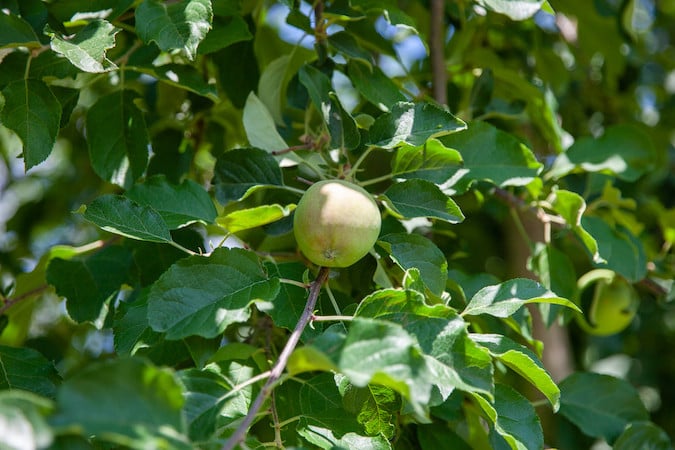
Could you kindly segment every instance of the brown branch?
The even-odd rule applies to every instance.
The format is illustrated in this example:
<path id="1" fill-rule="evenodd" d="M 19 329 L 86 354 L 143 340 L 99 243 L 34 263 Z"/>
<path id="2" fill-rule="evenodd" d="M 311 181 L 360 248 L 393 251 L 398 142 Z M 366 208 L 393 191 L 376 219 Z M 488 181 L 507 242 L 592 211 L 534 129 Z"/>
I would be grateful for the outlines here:
<path id="1" fill-rule="evenodd" d="M 269 377 L 254 401 L 246 416 L 232 436 L 223 445 L 222 450 L 231 450 L 244 439 L 258 412 L 267 398 L 271 395 L 274 385 L 281 376 L 287 364 L 289 358 L 298 343 L 303 331 L 311 320 L 321 288 L 327 279 L 330 269 L 322 267 L 319 271 L 316 279 L 311 283 L 307 302 L 303 312 L 273 368 L 271 369 Z"/>
<path id="2" fill-rule="evenodd" d="M 0 314 L 2 314 L 14 305 L 26 299 L 39 294 L 43 292 L 49 288 L 49 285 L 46 284 L 39 287 L 19 295 L 15 297 L 9 297 L 4 299 L 4 303 L 0 308 Z"/>
<path id="3" fill-rule="evenodd" d="M 444 22 L 445 14 L 445 0 L 431 0 L 430 13 L 431 13 L 429 41 L 431 69 L 432 71 L 432 82 L 433 98 L 440 104 L 445 105 L 447 102 L 447 76 L 445 64 L 445 54 L 444 50 L 445 44 L 445 26 Z"/>

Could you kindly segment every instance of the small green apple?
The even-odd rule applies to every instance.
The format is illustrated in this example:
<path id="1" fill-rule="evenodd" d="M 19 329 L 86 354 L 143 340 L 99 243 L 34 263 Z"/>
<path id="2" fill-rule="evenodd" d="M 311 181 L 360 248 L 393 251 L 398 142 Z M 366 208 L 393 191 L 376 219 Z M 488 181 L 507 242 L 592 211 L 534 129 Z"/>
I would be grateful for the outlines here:
<path id="1" fill-rule="evenodd" d="M 590 272 L 581 277 L 578 284 L 580 294 L 587 289 L 594 289 L 591 305 L 588 315 L 588 321 L 579 316 L 579 324 L 590 334 L 605 336 L 618 333 L 630 325 L 637 312 L 639 301 L 638 295 L 627 280 L 614 272 L 606 269 L 598 269 Z"/>
<path id="2" fill-rule="evenodd" d="M 339 268 L 350 266 L 366 255 L 376 242 L 381 228 L 381 215 L 377 205 L 370 194 L 362 188 L 344 180 L 322 180 L 310 186 L 300 200 L 294 214 L 294 233 L 299 249 L 310 261 L 320 266 Z"/>

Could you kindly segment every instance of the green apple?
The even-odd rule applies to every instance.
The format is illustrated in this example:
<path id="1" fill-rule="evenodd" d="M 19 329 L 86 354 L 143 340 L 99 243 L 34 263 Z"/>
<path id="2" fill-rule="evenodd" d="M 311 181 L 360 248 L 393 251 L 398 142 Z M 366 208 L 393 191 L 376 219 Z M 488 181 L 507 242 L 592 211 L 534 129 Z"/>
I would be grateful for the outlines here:
<path id="1" fill-rule="evenodd" d="M 381 228 L 381 217 L 379 209 L 371 195 L 361 187 L 343 180 L 323 180 L 310 186 L 300 200 L 294 214 L 294 233 L 299 249 L 312 262 L 320 266 L 339 268 L 350 266 L 366 255 L 376 242 Z"/>
<path id="2" fill-rule="evenodd" d="M 637 312 L 639 301 L 638 295 L 626 279 L 610 270 L 604 269 L 596 269 L 586 274 L 579 279 L 578 285 L 580 294 L 589 289 L 593 289 L 591 305 L 588 314 L 588 321 L 579 315 L 579 324 L 588 332 L 595 335 L 606 336 L 620 332 L 630 325 Z"/>

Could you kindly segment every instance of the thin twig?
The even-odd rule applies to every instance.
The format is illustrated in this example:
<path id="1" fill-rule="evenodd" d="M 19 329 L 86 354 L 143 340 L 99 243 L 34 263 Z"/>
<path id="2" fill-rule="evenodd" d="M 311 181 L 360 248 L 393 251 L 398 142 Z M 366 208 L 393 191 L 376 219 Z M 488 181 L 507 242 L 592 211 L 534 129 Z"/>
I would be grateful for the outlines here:
<path id="1" fill-rule="evenodd" d="M 232 436 L 223 445 L 222 450 L 232 450 L 238 444 L 243 441 L 248 430 L 266 399 L 270 396 L 274 385 L 281 376 L 287 364 L 289 357 L 297 345 L 304 330 L 313 316 L 313 312 L 322 286 L 328 278 L 329 269 L 323 266 L 319 272 L 316 279 L 311 283 L 307 302 L 304 310 L 287 342 L 274 366 L 270 371 L 270 375 L 265 384 L 254 401 L 246 416 Z"/>
<path id="2" fill-rule="evenodd" d="M 49 288 L 49 285 L 46 284 L 41 286 L 14 297 L 9 297 L 4 299 L 4 303 L 0 307 L 0 314 L 2 314 L 6 311 L 11 307 L 21 301 L 41 293 Z"/>

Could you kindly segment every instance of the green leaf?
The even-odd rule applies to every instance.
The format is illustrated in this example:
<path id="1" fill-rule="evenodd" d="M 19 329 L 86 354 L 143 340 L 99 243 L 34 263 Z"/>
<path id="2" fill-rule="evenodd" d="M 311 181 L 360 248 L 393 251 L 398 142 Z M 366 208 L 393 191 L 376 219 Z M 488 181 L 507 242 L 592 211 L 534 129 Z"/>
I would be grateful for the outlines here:
<path id="1" fill-rule="evenodd" d="M 152 287 L 148 302 L 148 316 L 150 324 L 155 331 L 166 332 L 166 338 L 174 340 L 196 335 L 211 338 L 221 334 L 228 325 L 246 321 L 250 314 L 250 308 L 252 304 L 272 301 L 278 293 L 279 281 L 275 278 L 270 279 L 264 271 L 258 258 L 251 252 L 240 249 L 217 248 L 209 257 L 195 255 L 179 261 L 169 268 Z"/>
<path id="2" fill-rule="evenodd" d="M 53 364 L 39 352 L 30 348 L 23 348 L 0 345 L 0 390 L 18 390 L 29 391 L 42 396 L 53 398 L 56 392 L 56 383 L 60 382 L 60 377 Z"/>
<path id="3" fill-rule="evenodd" d="M 428 139 L 424 145 L 419 146 L 403 145 L 397 149 L 392 160 L 392 174 L 398 177 L 409 179 L 419 178 L 440 185 L 447 182 L 449 174 L 454 173 L 462 163 L 462 155 L 456 150 L 448 148 L 443 145 L 436 139 Z"/>
<path id="4" fill-rule="evenodd" d="M 583 198 L 577 194 L 573 192 L 561 189 L 556 189 L 552 195 L 551 205 L 555 212 L 561 215 L 568 225 L 575 233 L 579 238 L 592 256 L 594 262 L 601 263 L 605 260 L 599 255 L 597 241 L 593 237 L 583 226 L 581 220 L 586 209 L 586 204 Z"/>
<path id="5" fill-rule="evenodd" d="M 328 128 L 331 137 L 330 148 L 346 149 L 351 150 L 357 148 L 361 138 L 355 120 L 343 107 L 336 94 L 332 92 L 329 95 L 330 103 L 322 106 L 322 111 L 327 122 Z"/>
<path id="6" fill-rule="evenodd" d="M 507 385 L 497 384 L 495 391 L 495 400 L 493 405 L 489 404 L 480 396 L 474 394 L 474 397 L 493 424 L 497 434 L 503 438 L 513 450 L 527 450 L 537 448 L 544 448 L 543 432 L 539 418 L 529 400 Z"/>
<path id="7" fill-rule="evenodd" d="M 3 125 L 16 133 L 23 143 L 23 154 L 26 170 L 42 162 L 49 156 L 55 143 L 60 126 L 61 116 L 61 104 L 43 81 L 30 79 L 26 80 L 21 79 L 11 82 L 1 91 L 4 98 L 4 106 L 0 112 L 0 121 Z"/>
<path id="8" fill-rule="evenodd" d="M 366 436 L 356 419 L 354 414 L 349 414 L 343 407 L 343 400 L 337 387 L 335 377 L 331 374 L 320 374 L 303 383 L 299 393 L 299 401 L 302 413 L 298 426 L 298 433 L 310 442 L 320 448 L 329 449 L 336 448 L 385 449 L 390 450 L 391 447 L 385 438 L 376 434 L 370 436 Z"/>
<path id="9" fill-rule="evenodd" d="M 9 450 L 22 449 L 37 449 L 48 448 L 53 440 L 53 431 L 45 417 L 52 412 L 54 407 L 51 401 L 28 392 L 20 390 L 1 390 L 0 395 L 0 427 L 3 431 L 0 435 L 0 448 Z"/>
<path id="10" fill-rule="evenodd" d="M 673 446 L 672 442 L 668 435 L 661 428 L 650 422 L 638 422 L 628 424 L 623 432 L 615 442 L 613 446 L 613 450 L 630 450 L 638 448 L 646 450 L 672 450 Z"/>
<path id="11" fill-rule="evenodd" d="M 141 66 L 135 66 L 127 67 L 128 70 L 133 70 L 150 75 L 170 85 L 178 87 L 210 99 L 214 101 L 218 101 L 217 90 L 215 84 L 206 81 L 201 73 L 192 66 L 179 64 L 170 63 L 157 66 L 154 65 L 149 67 Z"/>
<path id="12" fill-rule="evenodd" d="M 421 424 L 417 426 L 417 437 L 421 450 L 434 450 L 446 448 L 450 448 L 454 450 L 470 450 L 473 448 L 469 444 L 456 433 L 448 427 L 440 427 L 435 424 Z"/>
<path id="13" fill-rule="evenodd" d="M 265 311 L 272 319 L 276 326 L 285 328 L 292 331 L 295 327 L 304 310 L 307 300 L 308 293 L 307 289 L 293 284 L 281 282 L 278 294 L 272 303 L 272 307 Z M 274 264 L 268 264 L 267 268 L 269 272 L 280 279 L 295 280 L 302 280 L 306 269 L 304 264 L 293 262 L 286 263 L 282 262 Z M 313 327 L 306 327 L 302 335 L 302 340 L 305 341 L 310 338 L 318 335 L 322 330 L 321 324 L 317 322 Z"/>
<path id="14" fill-rule="evenodd" d="M 376 292 L 363 299 L 356 312 L 355 316 L 382 319 L 399 324 L 409 333 L 417 339 L 418 344 L 424 353 L 426 361 L 436 375 L 434 382 L 443 401 L 455 388 L 468 392 L 481 392 L 491 397 L 493 392 L 493 372 L 492 359 L 486 350 L 474 343 L 469 337 L 467 330 L 468 324 L 452 309 L 443 305 L 426 306 L 423 294 L 414 291 L 406 290 L 385 289 Z"/>
<path id="15" fill-rule="evenodd" d="M 367 435 L 372 436 L 380 435 L 388 439 L 393 439 L 396 430 L 395 419 L 401 407 L 401 400 L 391 388 L 375 385 L 370 385 L 360 388 L 353 385 L 345 380 L 339 387 L 342 398 L 342 405 L 346 411 L 356 415 L 356 419 L 364 428 Z"/>
<path id="16" fill-rule="evenodd" d="M 255 148 L 242 148 L 226 152 L 219 156 L 215 165 L 213 182 L 216 197 L 220 203 L 225 205 L 232 201 L 241 200 L 261 189 L 284 186 L 280 167 L 275 158 L 263 150 Z"/>
<path id="17" fill-rule="evenodd" d="M 171 184 L 164 175 L 157 175 L 146 179 L 143 183 L 138 183 L 125 193 L 126 197 L 141 205 L 150 207 L 160 214 L 170 229 L 175 229 L 199 221 L 206 224 L 213 223 L 217 215 L 214 204 L 206 190 L 194 181 L 186 179 L 180 184 Z"/>
<path id="18" fill-rule="evenodd" d="M 597 242 L 600 262 L 595 262 L 594 266 L 613 270 L 619 273 L 632 282 L 637 282 L 645 277 L 647 272 L 647 263 L 644 246 L 640 240 L 624 227 L 618 225 L 614 228 L 599 217 L 585 216 L 582 220 L 582 225 Z"/>
<path id="19" fill-rule="evenodd" d="M 133 302 L 126 302 L 120 303 L 116 309 L 116 313 L 113 325 L 114 339 L 114 348 L 118 355 L 123 356 L 131 356 L 135 354 L 138 348 L 151 345 L 158 341 L 160 337 L 158 333 L 154 333 L 149 326 L 147 314 L 147 303 L 148 289 L 144 289 Z"/>
<path id="20" fill-rule="evenodd" d="M 115 46 L 115 35 L 122 29 L 115 27 L 105 20 L 97 19 L 91 21 L 73 36 L 66 39 L 48 29 L 47 33 L 51 38 L 51 47 L 55 52 L 64 56 L 75 66 L 85 72 L 100 73 L 118 69 L 116 65 L 106 57 L 106 51 Z"/>
<path id="21" fill-rule="evenodd" d="M 557 157 L 546 177 L 557 179 L 576 171 L 596 172 L 612 174 L 625 181 L 633 182 L 653 168 L 656 151 L 649 135 L 632 125 L 616 125 L 607 128 L 604 134 L 598 138 L 584 137 L 577 140 L 568 150 Z"/>
<path id="22" fill-rule="evenodd" d="M 568 300 L 557 296 L 552 292 L 533 280 L 521 278 L 517 278 L 495 285 L 488 286 L 483 288 L 475 294 L 462 313 L 464 315 L 473 315 L 488 314 L 497 317 L 506 318 L 513 314 L 525 304 L 534 303 L 548 303 L 566 306 L 576 311 L 581 312 L 575 304 Z"/>
<path id="23" fill-rule="evenodd" d="M 86 121 L 86 132 L 90 158 L 94 171 L 103 179 L 128 188 L 134 181 L 142 175 L 147 165 L 149 140 L 142 111 L 135 105 L 135 99 L 139 96 L 134 91 L 126 90 L 120 90 L 99 98 L 97 102 L 88 110 Z"/>
<path id="24" fill-rule="evenodd" d="M 423 144 L 427 139 L 441 137 L 465 129 L 465 123 L 448 112 L 434 105 L 426 103 L 416 103 L 400 102 L 393 105 L 390 112 L 384 113 L 378 117 L 370 129 L 369 145 L 385 148 L 393 148 L 405 143 L 415 146 Z"/>
<path id="25" fill-rule="evenodd" d="M 224 216 L 218 218 L 216 222 L 231 233 L 235 233 L 241 231 L 269 224 L 277 221 L 289 216 L 295 208 L 294 203 L 285 207 L 278 204 L 272 205 L 265 205 L 234 211 Z"/>
<path id="26" fill-rule="evenodd" d="M 212 15 L 211 2 L 207 0 L 182 0 L 174 3 L 166 4 L 157 0 L 145 0 L 136 8 L 136 30 L 139 36 L 145 43 L 156 42 L 160 49 L 165 51 L 180 50 L 191 60 L 195 58 L 199 44 L 205 37 L 211 28 Z"/>
<path id="27" fill-rule="evenodd" d="M 153 242 L 171 242 L 172 238 L 166 223 L 160 214 L 150 207 L 141 205 L 125 197 L 111 194 L 106 194 L 96 199 L 87 206 L 83 214 L 84 218 L 107 231 L 135 239 Z"/>
<path id="28" fill-rule="evenodd" d="M 460 193 L 466 190 L 473 182 L 485 180 L 491 182 L 500 187 L 511 186 L 524 186 L 531 182 L 539 173 L 542 167 L 529 148 L 528 148 L 512 135 L 502 131 L 485 122 L 471 122 L 467 130 L 439 138 L 440 142 L 446 147 L 458 150 L 463 158 L 464 164 L 462 168 L 457 168 L 452 172 L 448 174 L 448 179 L 454 180 L 453 188 Z"/>
<path id="29" fill-rule="evenodd" d="M 101 313 L 101 309 L 106 301 L 120 289 L 121 285 L 128 281 L 132 262 L 132 256 L 128 249 L 120 246 L 109 246 L 85 258 L 68 260 L 59 258 L 52 259 L 47 269 L 47 281 L 55 287 L 58 295 L 66 298 L 66 306 L 70 317 L 77 322 L 95 321 Z"/>
<path id="30" fill-rule="evenodd" d="M 533 254 L 529 263 L 532 271 L 536 273 L 543 286 L 550 290 L 560 297 L 569 299 L 574 297 L 575 293 L 577 278 L 575 270 L 571 260 L 567 254 L 550 245 L 540 243 L 535 246 Z M 549 326 L 555 322 L 562 307 L 558 305 L 544 303 L 539 305 L 539 308 L 546 326 Z"/>
<path id="31" fill-rule="evenodd" d="M 357 60 L 352 59 L 348 61 L 347 70 L 348 75 L 354 86 L 364 98 L 383 111 L 389 111 L 391 107 L 397 103 L 406 101 L 406 97 L 401 92 L 399 88 L 390 78 L 385 75 L 379 67 L 365 64 Z"/>
<path id="32" fill-rule="evenodd" d="M 358 60 L 364 61 L 369 65 L 372 63 L 373 59 L 372 55 L 361 47 L 355 38 L 350 33 L 343 31 L 339 31 L 328 36 L 327 41 L 328 45 L 329 45 L 339 52 L 343 53 L 349 61 Z"/>
<path id="33" fill-rule="evenodd" d="M 397 233 L 385 235 L 378 242 L 390 255 L 394 262 L 404 270 L 415 268 L 419 269 L 422 279 L 429 290 L 434 294 L 439 295 L 444 291 L 447 278 L 447 262 L 444 255 L 432 241 L 418 234 Z"/>
<path id="34" fill-rule="evenodd" d="M 250 40 L 253 36 L 249 30 L 247 22 L 239 15 L 226 18 L 218 16 L 214 16 L 213 21 L 212 28 L 198 46 L 198 54 L 210 54 L 238 42 Z"/>
<path id="35" fill-rule="evenodd" d="M 274 120 L 268 109 L 252 91 L 247 98 L 243 113 L 243 122 L 247 137 L 251 146 L 256 147 L 271 152 L 282 150 L 288 148 L 288 145 L 281 136 L 277 130 Z"/>
<path id="36" fill-rule="evenodd" d="M 412 179 L 392 185 L 384 194 L 385 206 L 397 217 L 407 219 L 417 217 L 427 217 L 442 220 L 454 224 L 464 221 L 464 216 L 455 202 L 441 191 L 434 183 L 419 179 Z"/>
<path id="37" fill-rule="evenodd" d="M 571 421 L 585 434 L 592 437 L 603 438 L 610 443 L 614 442 L 622 433 L 627 425 L 632 422 L 648 420 L 648 414 L 638 394 L 631 384 L 626 381 L 603 374 L 578 372 L 571 375 L 562 381 L 559 385 L 561 392 L 561 407 L 559 413 Z"/>
<path id="38" fill-rule="evenodd" d="M 327 370 L 337 371 L 346 376 L 353 385 L 359 387 L 375 384 L 390 388 L 403 396 L 419 418 L 425 417 L 434 380 L 425 359 L 418 348 L 415 341 L 400 325 L 387 321 L 359 317 L 350 322 L 348 334 L 344 335 L 330 328 L 307 346 L 296 350 L 287 367 L 291 373 L 298 373 L 302 371 Z"/>
<path id="39" fill-rule="evenodd" d="M 299 81 L 307 90 L 310 98 L 315 107 L 322 115 L 325 119 L 324 111 L 323 113 L 324 105 L 330 104 L 330 100 L 329 93 L 333 90 L 331 82 L 328 76 L 313 66 L 305 64 L 299 69 L 298 76 Z"/>
<path id="40" fill-rule="evenodd" d="M 245 381 L 254 375 L 251 368 L 234 363 L 237 367 L 239 379 L 230 379 L 222 374 L 217 364 L 211 364 L 203 370 L 189 369 L 177 373 L 186 388 L 186 403 L 184 408 L 189 426 L 190 438 L 195 441 L 203 441 L 211 438 L 216 431 L 219 420 L 222 416 L 233 417 L 244 416 L 249 406 L 252 393 L 252 386 L 244 388 L 237 392 L 232 392 L 231 382 Z M 233 408 L 235 403 L 239 403 L 238 414 Z M 227 404 L 228 409 L 224 410 Z"/>
<path id="41" fill-rule="evenodd" d="M 41 45 L 38 38 L 29 23 L 20 17 L 8 12 L 0 11 L 0 48 L 24 46 L 27 47 L 38 47 Z"/>
<path id="42" fill-rule="evenodd" d="M 184 402 L 182 388 L 175 374 L 167 369 L 160 369 L 140 359 L 128 358 L 120 358 L 113 360 L 94 363 L 75 373 L 63 383 L 57 394 L 57 412 L 53 418 L 54 425 L 65 427 L 74 427 L 87 437 L 96 436 L 110 442 L 138 449 L 172 446 L 172 448 L 192 448 L 183 440 L 184 424 L 181 413 Z"/>
<path id="43" fill-rule="evenodd" d="M 477 0 L 477 3 L 489 10 L 508 16 L 510 19 L 518 21 L 525 20 L 531 17 L 541 9 L 544 2 L 544 0 Z"/>
<path id="44" fill-rule="evenodd" d="M 560 406 L 560 392 L 558 387 L 552 379 L 535 353 L 526 347 L 517 343 L 506 337 L 498 334 L 471 334 L 470 337 L 473 341 L 488 349 L 491 355 L 513 370 L 528 381 L 547 397 L 551 404 L 554 412 L 557 412 Z"/>

